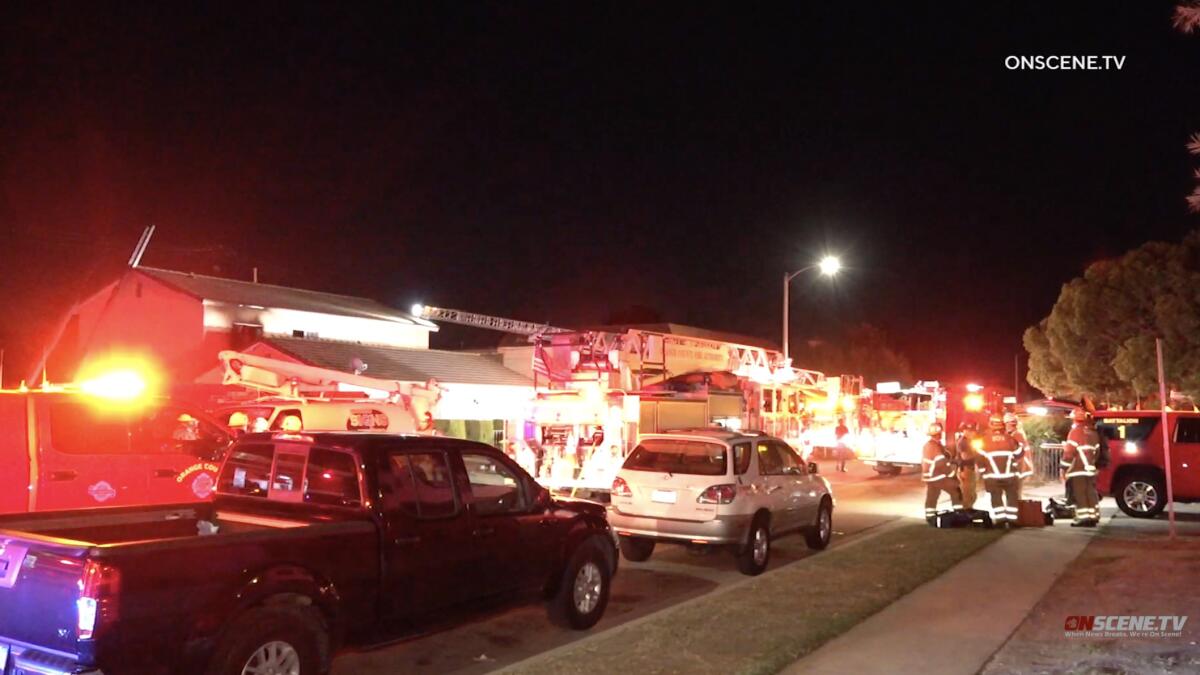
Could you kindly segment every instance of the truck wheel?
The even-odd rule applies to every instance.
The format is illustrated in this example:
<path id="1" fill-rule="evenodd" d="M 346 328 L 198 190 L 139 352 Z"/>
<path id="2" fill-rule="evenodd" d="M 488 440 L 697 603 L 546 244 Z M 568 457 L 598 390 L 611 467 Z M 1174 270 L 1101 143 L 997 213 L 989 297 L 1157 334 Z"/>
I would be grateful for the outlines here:
<path id="1" fill-rule="evenodd" d="M 261 673 L 270 673 L 282 675 L 317 675 L 322 672 L 322 656 L 328 638 L 310 608 L 293 606 L 261 606 L 245 612 L 229 626 L 213 657 L 207 675 L 257 675 Z"/>
<path id="2" fill-rule="evenodd" d="M 745 575 L 754 576 L 760 574 L 766 569 L 770 555 L 770 544 L 771 538 L 767 518 L 758 515 L 752 522 L 745 547 L 737 555 L 738 570 Z"/>
<path id="3" fill-rule="evenodd" d="M 1162 512 L 1166 505 L 1165 486 L 1161 477 L 1148 473 L 1138 473 L 1123 477 L 1117 484 L 1113 494 L 1116 502 L 1121 511 L 1132 517 L 1139 518 L 1151 518 Z"/>
<path id="4" fill-rule="evenodd" d="M 900 475 L 902 471 L 902 467 L 894 465 L 875 465 L 875 471 L 882 476 L 896 476 Z"/>
<path id="5" fill-rule="evenodd" d="M 603 548 L 607 543 L 601 535 L 594 535 L 581 542 L 573 552 L 565 568 L 556 593 L 550 602 L 549 612 L 552 623 L 577 630 L 584 630 L 592 627 L 603 615 L 609 599 L 611 576 L 611 563 Z"/>
<path id="6" fill-rule="evenodd" d="M 647 560 L 652 554 L 655 548 L 655 541 L 653 540 L 628 536 L 620 536 L 620 551 L 624 558 L 632 562 L 642 562 Z"/>
<path id="7" fill-rule="evenodd" d="M 816 524 L 805 531 L 805 538 L 807 546 L 814 550 L 823 550 L 830 544 L 832 530 L 832 507 L 829 501 L 826 499 L 821 502 L 818 512 Z"/>

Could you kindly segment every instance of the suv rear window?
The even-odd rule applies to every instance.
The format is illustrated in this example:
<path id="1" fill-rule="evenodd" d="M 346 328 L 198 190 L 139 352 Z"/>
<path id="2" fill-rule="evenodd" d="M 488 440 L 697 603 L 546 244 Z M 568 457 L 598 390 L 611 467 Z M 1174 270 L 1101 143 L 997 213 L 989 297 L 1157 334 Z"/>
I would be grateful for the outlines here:
<path id="1" fill-rule="evenodd" d="M 727 474 L 727 451 L 725 446 L 717 443 L 702 441 L 667 439 L 650 439 L 644 441 L 636 447 L 622 467 L 628 470 L 661 472 L 666 473 L 718 476 Z"/>
<path id="2" fill-rule="evenodd" d="M 1130 417 L 1124 418 L 1109 417 L 1096 419 L 1096 428 L 1099 434 L 1107 440 L 1127 442 L 1140 442 L 1146 440 L 1157 427 L 1159 421 L 1158 417 Z"/>

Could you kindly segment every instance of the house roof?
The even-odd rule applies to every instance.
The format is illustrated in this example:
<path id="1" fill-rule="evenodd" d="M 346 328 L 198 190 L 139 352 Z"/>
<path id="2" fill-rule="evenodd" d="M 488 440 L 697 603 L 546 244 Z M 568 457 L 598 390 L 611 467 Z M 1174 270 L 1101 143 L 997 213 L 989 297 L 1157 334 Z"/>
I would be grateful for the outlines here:
<path id="1" fill-rule="evenodd" d="M 165 284 L 200 299 L 235 304 L 295 310 L 387 321 L 415 325 L 437 331 L 437 325 L 371 299 L 337 294 L 160 269 L 142 266 L 135 269 Z"/>
<path id="2" fill-rule="evenodd" d="M 401 381 L 423 382 L 432 378 L 445 383 L 532 386 L 532 380 L 504 366 L 497 355 L 424 349 L 412 349 L 315 339 L 271 337 L 261 341 L 306 363 L 319 367 L 349 372 L 356 357 L 369 366 L 363 374 L 372 377 Z"/>

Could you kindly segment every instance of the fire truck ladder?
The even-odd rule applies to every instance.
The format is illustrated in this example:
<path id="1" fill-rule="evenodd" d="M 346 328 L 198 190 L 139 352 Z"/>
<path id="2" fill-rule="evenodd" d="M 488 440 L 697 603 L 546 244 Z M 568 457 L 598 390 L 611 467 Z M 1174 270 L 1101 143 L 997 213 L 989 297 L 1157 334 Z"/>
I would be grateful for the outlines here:
<path id="1" fill-rule="evenodd" d="M 525 335 L 534 338 L 542 335 L 572 332 L 568 329 L 543 324 L 452 309 L 442 308 L 425 305 L 413 305 L 412 314 L 422 319 L 445 322 L 488 329 L 512 334 Z"/>

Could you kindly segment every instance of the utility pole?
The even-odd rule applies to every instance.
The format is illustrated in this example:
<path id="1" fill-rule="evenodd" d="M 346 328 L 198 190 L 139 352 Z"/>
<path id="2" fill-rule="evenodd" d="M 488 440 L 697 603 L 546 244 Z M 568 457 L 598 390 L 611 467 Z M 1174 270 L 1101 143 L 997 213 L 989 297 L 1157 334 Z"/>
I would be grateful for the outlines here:
<path id="1" fill-rule="evenodd" d="M 1164 466 L 1166 475 L 1167 505 L 1169 517 L 1169 539 L 1174 540 L 1176 537 L 1176 533 L 1172 475 L 1173 469 L 1171 458 L 1170 435 L 1168 428 L 1167 400 L 1167 389 L 1165 381 L 1163 361 L 1163 342 L 1161 338 L 1156 338 L 1157 369 L 1159 382 L 1161 426 L 1164 452 Z"/>
<path id="2" fill-rule="evenodd" d="M 1020 379 L 1019 375 L 1020 365 L 1020 357 L 1019 353 L 1014 353 L 1014 388 L 1013 393 L 1019 404 L 1020 400 L 1020 384 L 1019 386 Z"/>

